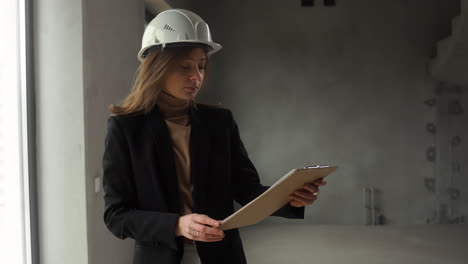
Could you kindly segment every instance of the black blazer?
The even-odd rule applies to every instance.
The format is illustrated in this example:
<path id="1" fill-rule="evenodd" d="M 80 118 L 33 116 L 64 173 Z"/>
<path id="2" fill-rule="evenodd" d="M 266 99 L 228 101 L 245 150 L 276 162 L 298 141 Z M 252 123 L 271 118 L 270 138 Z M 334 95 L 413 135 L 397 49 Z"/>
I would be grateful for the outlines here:
<path id="1" fill-rule="evenodd" d="M 178 264 L 183 254 L 183 237 L 175 236 L 175 228 L 180 210 L 176 170 L 171 140 L 167 126 L 157 105 L 148 114 L 138 113 L 130 115 L 109 116 L 108 127 L 102 164 L 103 168 L 103 181 L 105 208 L 104 221 L 107 227 L 117 238 L 124 239 L 128 237 L 135 239 L 133 264 L 161 263 L 166 264 Z M 230 110 L 197 104 L 197 107 L 190 107 L 189 112 L 192 127 L 190 137 L 191 175 L 193 186 L 194 213 L 205 214 L 216 220 L 222 220 L 234 212 L 233 199 L 243 206 L 269 188 L 261 185 L 257 171 L 250 160 L 239 135 L 238 128 Z M 238 229 L 226 230 L 224 239 L 219 242 L 196 242 L 197 250 L 203 264 L 218 263 L 246 263 L 245 257 Z M 290 218 L 304 218 L 304 207 L 296 208 L 287 204 L 272 215 Z"/>

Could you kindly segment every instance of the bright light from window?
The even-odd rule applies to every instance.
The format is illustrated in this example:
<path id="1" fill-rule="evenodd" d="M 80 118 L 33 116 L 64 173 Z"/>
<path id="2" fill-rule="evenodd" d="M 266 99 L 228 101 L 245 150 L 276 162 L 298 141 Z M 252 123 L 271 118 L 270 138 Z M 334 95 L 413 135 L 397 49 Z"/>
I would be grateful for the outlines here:
<path id="1" fill-rule="evenodd" d="M 25 15 L 24 1 L 12 0 L 1 0 L 0 5 L 0 20 L 2 39 L 0 43 L 0 263 L 31 263 L 30 257 L 29 216 L 29 195 L 27 172 L 28 172 L 26 130 L 26 105 L 25 50 Z"/>

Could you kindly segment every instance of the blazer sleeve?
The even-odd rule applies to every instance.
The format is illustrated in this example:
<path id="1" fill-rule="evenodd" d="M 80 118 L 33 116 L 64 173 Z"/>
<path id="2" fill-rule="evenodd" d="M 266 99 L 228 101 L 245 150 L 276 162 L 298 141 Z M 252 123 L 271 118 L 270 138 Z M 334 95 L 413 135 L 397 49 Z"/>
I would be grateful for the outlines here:
<path id="1" fill-rule="evenodd" d="M 270 187 L 268 186 L 263 186 L 260 182 L 259 176 L 256 169 L 250 160 L 248 154 L 240 137 L 239 130 L 236 121 L 234 120 L 231 110 L 229 114 L 231 122 L 231 142 L 232 174 L 233 192 L 234 200 L 243 206 L 260 195 Z M 304 217 L 305 207 L 293 207 L 288 203 L 271 215 L 275 216 L 279 216 L 287 218 L 294 218 L 303 219 Z"/>
<path id="2" fill-rule="evenodd" d="M 132 238 L 138 241 L 148 242 L 154 245 L 162 243 L 173 249 L 177 249 L 177 242 L 175 233 L 175 229 L 179 215 L 172 213 L 140 210 L 136 208 L 136 202 L 137 198 L 133 180 L 130 155 L 128 145 L 117 119 L 112 115 L 108 120 L 107 134 L 105 140 L 105 149 L 102 162 L 103 170 L 103 182 L 105 209 L 104 210 L 104 222 L 108 229 L 119 239 Z"/>

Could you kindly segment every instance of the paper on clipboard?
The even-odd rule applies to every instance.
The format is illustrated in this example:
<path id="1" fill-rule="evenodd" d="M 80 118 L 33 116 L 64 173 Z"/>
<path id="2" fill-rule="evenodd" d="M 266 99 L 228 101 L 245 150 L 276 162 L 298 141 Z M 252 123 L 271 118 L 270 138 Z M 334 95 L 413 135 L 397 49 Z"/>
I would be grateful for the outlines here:
<path id="1" fill-rule="evenodd" d="M 259 222 L 285 205 L 290 202 L 289 195 L 293 193 L 296 190 L 302 188 L 305 183 L 309 183 L 325 177 L 337 169 L 337 166 L 310 166 L 305 168 L 294 169 L 281 178 L 267 190 L 262 194 L 222 221 L 222 224 L 217 228 L 221 230 L 227 230 L 255 224 Z"/>

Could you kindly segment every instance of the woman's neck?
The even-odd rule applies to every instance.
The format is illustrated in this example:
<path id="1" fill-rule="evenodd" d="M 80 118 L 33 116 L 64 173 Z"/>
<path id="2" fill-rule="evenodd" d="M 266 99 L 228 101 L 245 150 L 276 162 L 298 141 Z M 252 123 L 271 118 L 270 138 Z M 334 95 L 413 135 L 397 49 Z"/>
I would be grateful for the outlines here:
<path id="1" fill-rule="evenodd" d="M 190 103 L 190 101 L 177 98 L 163 90 L 162 90 L 157 99 L 157 104 L 159 108 L 165 119 L 173 117 L 188 115 L 188 110 Z"/>

